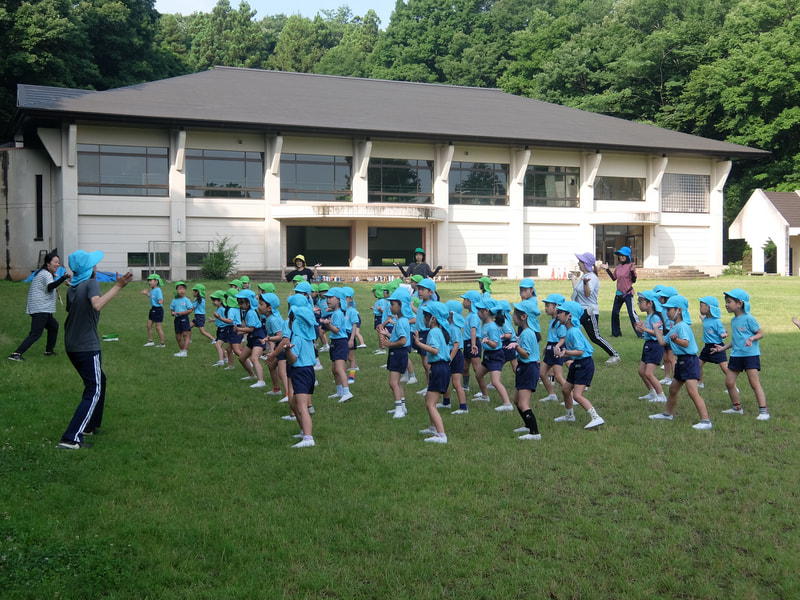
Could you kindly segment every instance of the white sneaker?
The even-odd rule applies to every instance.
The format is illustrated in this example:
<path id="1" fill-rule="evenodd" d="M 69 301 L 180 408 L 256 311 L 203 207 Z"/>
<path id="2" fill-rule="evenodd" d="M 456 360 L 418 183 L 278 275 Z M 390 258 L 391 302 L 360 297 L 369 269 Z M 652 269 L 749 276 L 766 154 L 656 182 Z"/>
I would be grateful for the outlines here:
<path id="1" fill-rule="evenodd" d="M 496 387 L 491 383 L 490 382 L 487 386 L 487 389 L 492 390 L 496 390 Z"/>
<path id="2" fill-rule="evenodd" d="M 432 434 L 436 434 L 437 432 L 436 428 L 432 426 L 429 427 L 425 429 L 419 430 L 419 434 L 426 435 Z"/>
<path id="3" fill-rule="evenodd" d="M 489 396 L 484 396 L 483 394 L 479 393 L 472 398 L 472 401 L 474 401 L 489 402 L 490 400 Z"/>
<path id="4" fill-rule="evenodd" d="M 326 352 L 330 350 L 330 346 L 327 344 L 319 348 L 319 351 L 322 352 Z"/>
<path id="5" fill-rule="evenodd" d="M 732 407 L 728 409 L 721 412 L 724 414 L 732 414 L 743 415 L 744 413 L 743 408 L 736 409 L 735 407 Z"/>
<path id="6" fill-rule="evenodd" d="M 409 378 L 408 377 L 406 374 L 403 374 L 399 380 L 399 382 L 404 384 L 409 382 Z"/>
<path id="7" fill-rule="evenodd" d="M 393 417 L 394 419 L 398 419 L 403 418 L 407 416 L 407 410 L 404 406 L 400 406 L 395 408 L 393 412 Z"/>
<path id="8" fill-rule="evenodd" d="M 572 415 L 568 415 L 566 414 L 562 416 L 554 419 L 554 422 L 575 422 L 575 418 L 574 414 Z"/>
<path id="9" fill-rule="evenodd" d="M 294 434 L 290 437 L 297 439 L 301 439 L 305 437 L 305 435 L 302 431 L 298 432 L 300 433 Z"/>
<path id="10" fill-rule="evenodd" d="M 251 388 L 261 388 L 266 387 L 266 383 L 263 381 L 258 381 L 254 384 L 250 385 Z"/>
<path id="11" fill-rule="evenodd" d="M 329 399 L 338 398 L 342 395 L 338 393 L 338 392 L 333 394 L 332 394 L 328 396 Z"/>
<path id="12" fill-rule="evenodd" d="M 704 383 L 698 383 L 697 388 L 700 389 L 704 389 L 705 387 Z"/>
<path id="13" fill-rule="evenodd" d="M 417 395 L 423 395 L 427 394 L 428 388 L 426 387 L 421 390 L 417 391 Z"/>
<path id="14" fill-rule="evenodd" d="M 222 366 L 226 364 L 225 361 L 217 361 L 211 366 L 213 367 Z"/>
<path id="15" fill-rule="evenodd" d="M 313 406 L 309 406 L 308 409 L 309 414 L 311 415 L 315 414 L 315 409 Z M 288 402 L 288 397 L 287 400 Z"/>
<path id="16" fill-rule="evenodd" d="M 289 401 L 288 396 L 285 396 L 279 400 L 278 403 L 286 403 Z"/>
<path id="17" fill-rule="evenodd" d="M 709 421 L 701 421 L 692 426 L 694 429 L 701 430 L 707 430 L 712 429 L 712 423 Z"/>
<path id="18" fill-rule="evenodd" d="M 315 445 L 313 438 L 309 438 L 311 439 L 304 439 L 299 442 L 298 443 L 293 445 L 292 448 L 299 448 L 314 447 Z"/>
<path id="19" fill-rule="evenodd" d="M 614 355 L 607 360 L 606 359 L 605 364 L 611 365 L 620 363 L 622 358 L 618 355 Z"/>
<path id="20" fill-rule="evenodd" d="M 436 407 L 440 409 L 452 409 L 453 406 L 452 403 L 448 404 L 441 403 L 437 403 Z"/>
<path id="21" fill-rule="evenodd" d="M 645 395 L 639 397 L 639 400 L 651 400 L 655 398 L 656 396 L 656 394 L 650 393 L 650 392 Z"/>
<path id="22" fill-rule="evenodd" d="M 178 357 L 187 357 L 187 351 L 183 350 L 173 354 L 173 356 Z"/>
<path id="23" fill-rule="evenodd" d="M 664 413 L 656 413 L 658 414 L 653 414 L 649 415 L 649 418 L 653 420 L 667 420 L 672 421 L 674 417 L 673 415 Z"/>
<path id="24" fill-rule="evenodd" d="M 346 392 L 339 399 L 338 403 L 343 403 L 353 398 L 354 396 L 352 393 Z"/>
<path id="25" fill-rule="evenodd" d="M 514 429 L 514 433 L 529 433 L 529 428 L 527 427 L 521 427 Z"/>
<path id="26" fill-rule="evenodd" d="M 667 398 L 664 394 L 660 394 L 655 397 L 656 398 L 652 398 L 648 401 L 651 403 L 665 403 L 667 402 Z"/>
<path id="27" fill-rule="evenodd" d="M 519 436 L 518 440 L 531 440 L 540 441 L 541 439 L 541 434 L 531 434 L 530 433 L 523 435 Z"/>
<path id="28" fill-rule="evenodd" d="M 255 376 L 248 376 L 250 375 L 243 377 L 239 378 L 243 381 L 254 379 L 255 379 Z"/>
<path id="29" fill-rule="evenodd" d="M 672 379 L 668 377 L 665 377 L 659 381 L 660 384 L 669 386 L 670 385 L 672 384 Z"/>
<path id="30" fill-rule="evenodd" d="M 324 367 L 320 364 L 322 363 L 318 363 L 313 366 L 314 371 L 318 371 L 323 370 Z"/>
<path id="31" fill-rule="evenodd" d="M 415 376 L 411 376 L 410 378 L 409 376 L 407 383 L 410 385 L 416 384 L 417 383 L 417 379 Z"/>
<path id="32" fill-rule="evenodd" d="M 359 348 L 365 348 L 368 346 L 365 344 L 360 344 L 356 347 Z"/>
<path id="33" fill-rule="evenodd" d="M 224 370 L 234 370 L 235 368 L 235 366 L 228 366 L 223 369 Z"/>
<path id="34" fill-rule="evenodd" d="M 281 389 L 275 390 L 274 389 L 267 392 L 266 391 L 266 395 L 281 395 L 282 393 Z"/>
<path id="35" fill-rule="evenodd" d="M 457 409 L 453 411 L 452 410 L 451 414 L 456 415 L 468 414 L 469 413 L 468 409 Z"/>
<path id="36" fill-rule="evenodd" d="M 495 411 L 500 412 L 505 412 L 512 411 L 514 407 L 513 406 L 512 404 L 502 404 L 502 405 L 495 407 Z"/>
<path id="37" fill-rule="evenodd" d="M 767 411 L 767 413 L 759 413 L 757 417 L 756 418 L 757 420 L 762 421 L 770 420 L 770 415 Z"/>
<path id="38" fill-rule="evenodd" d="M 150 347 L 155 346 L 155 343 L 153 341 L 149 341 L 142 346 L 146 347 Z"/>
<path id="39" fill-rule="evenodd" d="M 445 444 L 448 442 L 447 437 L 446 435 L 433 435 L 435 436 L 424 439 L 424 442 L 436 443 L 441 444 Z"/>
<path id="40" fill-rule="evenodd" d="M 556 402 L 559 400 L 557 395 L 555 394 L 551 394 L 541 399 L 540 398 L 540 402 L 547 402 L 552 401 Z"/>
<path id="41" fill-rule="evenodd" d="M 290 415 L 285 415 L 281 417 L 282 420 L 291 421 L 297 421 L 296 416 Z"/>
<path id="42" fill-rule="evenodd" d="M 377 355 L 381 355 L 386 354 L 386 350 L 382 349 L 378 349 L 373 352 L 373 354 Z"/>
<path id="43" fill-rule="evenodd" d="M 601 425 L 605 423 L 604 419 L 603 418 L 598 416 L 598 417 L 593 418 L 584 428 L 585 429 L 590 429 Z"/>
<path id="44" fill-rule="evenodd" d="M 165 348 L 166 346 L 166 344 L 158 344 L 154 347 L 161 348 Z"/>

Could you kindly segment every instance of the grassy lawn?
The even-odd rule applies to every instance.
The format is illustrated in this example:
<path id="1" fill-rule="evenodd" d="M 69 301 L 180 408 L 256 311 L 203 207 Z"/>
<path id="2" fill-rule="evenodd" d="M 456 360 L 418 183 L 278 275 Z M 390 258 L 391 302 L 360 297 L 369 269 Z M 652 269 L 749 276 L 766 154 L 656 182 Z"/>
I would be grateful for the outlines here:
<path id="1" fill-rule="evenodd" d="M 797 281 L 790 278 L 727 278 L 673 283 L 690 301 L 698 339 L 697 298 L 741 286 L 751 293 L 753 312 L 763 328 L 761 377 L 773 420 L 756 422 L 757 405 L 745 378 L 739 377 L 745 416 L 719 414 L 730 405 L 718 367 L 708 364 L 704 394 L 715 428 L 696 432 L 697 413 L 684 391 L 673 422 L 651 422 L 647 417 L 661 407 L 636 399 L 647 391 L 636 374 L 641 348 L 623 312 L 623 337 L 612 340 L 624 362 L 606 367 L 602 351 L 589 397 L 608 424 L 586 432 L 587 414 L 577 406 L 575 424 L 553 423 L 564 409 L 556 403 L 534 403 L 543 441 L 519 442 L 513 429 L 523 424 L 517 412 L 495 413 L 499 401 L 471 403 L 469 416 L 444 415 L 449 444 L 423 444 L 418 430 L 428 425 L 419 385 L 407 387 L 408 418 L 395 420 L 385 413 L 393 404 L 382 356 L 374 356 L 370 284 L 355 285 L 369 349 L 359 351 L 354 400 L 342 405 L 326 397 L 334 390 L 326 354 L 314 400 L 315 449 L 290 450 L 298 425 L 279 419 L 289 408 L 239 379 L 245 373 L 210 367 L 217 355 L 209 343 L 196 334 L 187 359 L 177 359 L 171 320 L 166 321 L 167 349 L 145 348 L 147 301 L 139 292 L 145 285 L 135 281 L 102 311 L 100 333 L 119 333 L 119 341 L 103 344 L 103 360 L 109 383 L 104 425 L 91 450 L 59 451 L 55 447 L 80 398 L 82 384 L 63 352 L 63 306 L 56 316 L 62 325 L 56 358 L 43 358 L 43 339 L 27 352 L 25 362 L 0 361 L 0 598 L 263 599 L 285 598 L 498 599 L 526 598 L 800 598 L 798 520 L 800 458 L 797 351 L 800 334 L 790 321 L 797 303 Z M 1 282 L 0 348 L 6 357 L 26 335 L 30 321 L 24 313 L 27 284 Z M 608 336 L 613 283 L 603 281 L 601 331 Z M 537 282 L 539 297 L 570 290 L 568 281 Z M 495 298 L 516 299 L 515 283 L 495 283 Z M 440 284 L 442 299 L 456 298 L 467 289 L 463 284 Z M 283 313 L 289 287 L 279 287 Z M 503 381 L 513 389 L 513 374 L 507 368 Z M 208 294 L 222 284 L 206 281 Z"/>

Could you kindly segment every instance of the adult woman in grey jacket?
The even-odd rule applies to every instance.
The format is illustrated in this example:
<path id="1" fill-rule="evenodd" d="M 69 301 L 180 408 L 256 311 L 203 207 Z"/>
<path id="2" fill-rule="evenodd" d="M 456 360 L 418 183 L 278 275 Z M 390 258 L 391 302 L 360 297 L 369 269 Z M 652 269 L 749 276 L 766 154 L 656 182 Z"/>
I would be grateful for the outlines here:
<path id="1" fill-rule="evenodd" d="M 53 315 L 56 310 L 57 293 L 56 288 L 71 277 L 65 273 L 62 277 L 55 279 L 55 275 L 60 266 L 60 259 L 55 249 L 46 255 L 42 266 L 35 274 L 30 286 L 27 300 L 26 313 L 31 316 L 31 328 L 28 335 L 14 352 L 9 356 L 9 360 L 22 361 L 23 355 L 41 336 L 45 329 L 47 333 L 46 344 L 44 356 L 55 356 L 54 350 L 58 335 L 59 325 Z"/>

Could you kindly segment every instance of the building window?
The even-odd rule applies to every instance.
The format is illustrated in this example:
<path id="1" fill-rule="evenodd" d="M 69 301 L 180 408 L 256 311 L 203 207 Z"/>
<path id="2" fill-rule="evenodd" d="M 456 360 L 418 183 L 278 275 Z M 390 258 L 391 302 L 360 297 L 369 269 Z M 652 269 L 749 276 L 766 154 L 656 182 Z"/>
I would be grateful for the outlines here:
<path id="1" fill-rule="evenodd" d="M 477 263 L 479 266 L 508 265 L 508 254 L 477 254 Z"/>
<path id="2" fill-rule="evenodd" d="M 297 154 L 282 154 L 280 170 L 281 201 L 294 200 L 329 202 L 344 202 L 351 201 L 352 195 L 351 189 L 352 157 Z"/>
<path id="3" fill-rule="evenodd" d="M 149 266 L 162 267 L 168 267 L 170 264 L 170 252 L 164 252 L 150 253 L 150 263 L 148 259 L 148 252 L 129 252 L 127 255 L 127 259 L 128 267 L 145 267 Z"/>
<path id="4" fill-rule="evenodd" d="M 123 196 L 168 196 L 168 177 L 169 165 L 167 148 L 86 144 L 78 144 L 78 194 L 87 194 Z"/>
<path id="5" fill-rule="evenodd" d="M 674 174 L 668 173 L 663 176 L 661 190 L 661 210 L 665 212 L 710 213 L 710 175 Z"/>
<path id="6" fill-rule="evenodd" d="M 421 160 L 404 160 L 379 158 L 370 160 L 368 171 L 368 202 L 373 203 L 409 203 L 428 204 L 432 203 L 432 193 L 433 161 Z"/>
<path id="7" fill-rule="evenodd" d="M 624 246 L 628 246 L 632 251 L 632 261 L 641 266 L 643 257 L 644 241 L 644 226 L 614 225 L 596 225 L 595 230 L 596 247 L 595 252 L 596 259 L 607 263 L 612 267 L 617 263 L 614 252 Z"/>
<path id="8" fill-rule="evenodd" d="M 351 231 L 349 227 L 286 226 L 286 243 L 287 255 L 285 264 L 292 264 L 292 257 L 303 253 L 309 266 L 320 262 L 326 267 L 350 267 L 351 237 Z"/>
<path id="9" fill-rule="evenodd" d="M 507 187 L 508 177 L 508 165 L 496 163 L 478 163 L 453 161 L 449 173 L 449 203 L 456 205 L 492 205 L 505 206 L 509 203 Z"/>
<path id="10" fill-rule="evenodd" d="M 643 201 L 646 187 L 646 182 L 645 178 L 603 176 L 597 176 L 594 185 L 594 200 L 601 200 L 628 201 Z"/>
<path id="11" fill-rule="evenodd" d="M 185 149 L 186 197 L 243 198 L 263 198 L 263 153 L 255 152 L 192 149 Z"/>
<path id="12" fill-rule="evenodd" d="M 542 207 L 567 207 L 574 208 L 579 206 L 580 172 L 579 167 L 538 166 L 529 165 L 526 171 L 524 187 L 524 205 Z"/>
<path id="13" fill-rule="evenodd" d="M 548 254 L 524 254 L 524 266 L 547 265 L 548 261 Z"/>

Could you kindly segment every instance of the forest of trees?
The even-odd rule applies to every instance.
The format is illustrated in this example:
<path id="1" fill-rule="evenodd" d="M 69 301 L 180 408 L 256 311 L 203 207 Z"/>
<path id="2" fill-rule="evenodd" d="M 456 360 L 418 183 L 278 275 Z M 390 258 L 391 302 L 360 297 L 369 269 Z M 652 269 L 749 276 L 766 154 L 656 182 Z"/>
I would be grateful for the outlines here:
<path id="1" fill-rule="evenodd" d="M 797 0 L 398 0 L 389 23 L 383 25 L 373 10 L 356 17 L 347 6 L 317 14 L 313 19 L 286 14 L 260 16 L 244 1 L 236 8 L 220 0 L 210 13 L 158 14 L 152 0 L 0 0 L 0 36 L 6 49 L 1 58 L 0 122 L 7 122 L 14 110 L 17 82 L 101 90 L 209 69 L 219 65 L 496 88 L 515 94 L 772 151 L 770 159 L 736 164 L 728 184 L 725 218 L 729 224 L 755 187 L 781 191 L 800 189 L 800 23 Z"/>

